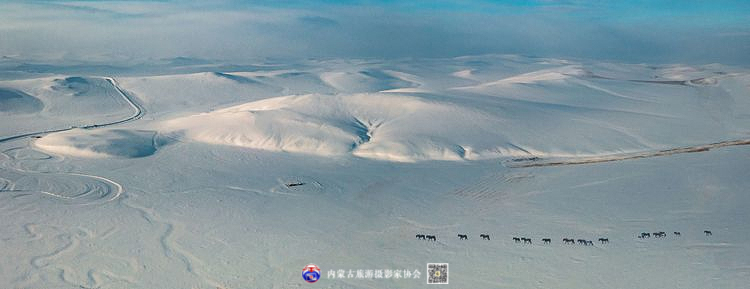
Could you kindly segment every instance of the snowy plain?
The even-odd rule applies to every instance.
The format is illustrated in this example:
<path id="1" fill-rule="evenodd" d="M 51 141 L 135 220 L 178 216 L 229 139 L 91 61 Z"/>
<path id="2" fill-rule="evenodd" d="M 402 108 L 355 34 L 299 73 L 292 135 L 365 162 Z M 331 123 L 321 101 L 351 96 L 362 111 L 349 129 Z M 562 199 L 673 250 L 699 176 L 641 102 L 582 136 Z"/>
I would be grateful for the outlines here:
<path id="1" fill-rule="evenodd" d="M 426 262 L 450 263 L 450 288 L 746 288 L 750 281 L 750 146 L 750 70 L 726 65 L 632 64 L 503 55 L 484 55 L 448 58 L 387 60 L 367 59 L 308 60 L 300 63 L 236 65 L 188 62 L 140 71 L 52 67 L 40 73 L 12 60 L 3 60 L 0 92 L 0 284 L 14 288 L 425 288 Z M 420 279 L 329 279 L 326 273 L 332 269 L 419 269 Z M 312 262 L 323 269 L 323 279 L 313 285 L 302 281 L 301 268 Z M 596 240 L 604 236 L 611 242 L 592 246 L 564 245 L 561 238 Z M 666 231 L 668 237 L 640 239 L 638 233 Z M 414 239 L 419 233 L 437 235 L 436 243 Z M 516 244 L 512 237 L 532 237 L 533 245 Z M 736 145 L 714 147 L 710 144 L 729 141 Z M 458 240 L 456 234 L 469 234 L 469 240 Z M 491 240 L 481 240 L 478 234 L 490 234 Z M 541 238 L 552 238 L 551 244 L 542 244 Z"/>

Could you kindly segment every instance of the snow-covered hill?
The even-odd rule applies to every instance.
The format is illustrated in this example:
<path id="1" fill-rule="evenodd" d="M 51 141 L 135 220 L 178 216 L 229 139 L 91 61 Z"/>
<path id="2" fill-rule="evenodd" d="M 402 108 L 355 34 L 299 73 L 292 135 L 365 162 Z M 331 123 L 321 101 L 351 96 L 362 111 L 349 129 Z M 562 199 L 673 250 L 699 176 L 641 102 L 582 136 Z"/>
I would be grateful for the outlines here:
<path id="1" fill-rule="evenodd" d="M 750 129 L 750 101 L 747 97 L 748 73 L 717 65 L 691 68 L 680 66 L 646 67 L 629 65 L 576 63 L 569 61 L 511 57 L 503 58 L 487 57 L 478 68 L 464 64 L 466 59 L 460 58 L 435 64 L 423 74 L 401 63 L 385 64 L 326 62 L 297 72 L 260 71 L 223 73 L 217 72 L 180 75 L 132 77 L 119 80 L 124 89 L 140 97 L 153 121 L 147 128 L 186 141 L 239 146 L 247 148 L 328 156 L 350 155 L 381 160 L 408 162 L 424 160 L 470 160 L 515 157 L 576 157 L 658 150 L 743 138 Z M 79 88 L 75 78 L 66 78 L 73 89 Z"/>
<path id="2" fill-rule="evenodd" d="M 700 66 L 605 63 L 508 55 L 485 55 L 452 58 L 368 61 L 340 59 L 226 70 L 223 65 L 181 63 L 184 74 L 153 70 L 121 76 L 43 74 L 0 80 L 0 277 L 7 288 L 330 288 L 419 288 L 425 286 L 426 262 L 450 263 L 450 288 L 745 288 L 750 281 L 750 229 L 748 212 L 750 179 L 750 91 L 750 70 L 718 64 Z M 329 270 L 383 269 L 421 271 L 419 279 L 329 279 Z M 323 279 L 311 286 L 301 279 L 301 269 L 312 262 L 323 269 Z M 595 246 L 563 245 L 562 238 L 594 240 Z M 664 238 L 637 238 L 641 232 L 667 232 Z M 437 235 L 437 242 L 417 240 L 415 234 Z M 529 237 L 534 244 L 515 243 L 512 237 Z M 491 240 L 480 240 L 479 234 L 490 234 Z M 468 234 L 468 240 L 459 240 L 457 234 Z M 588 160 L 614 160 L 595 164 Z"/>

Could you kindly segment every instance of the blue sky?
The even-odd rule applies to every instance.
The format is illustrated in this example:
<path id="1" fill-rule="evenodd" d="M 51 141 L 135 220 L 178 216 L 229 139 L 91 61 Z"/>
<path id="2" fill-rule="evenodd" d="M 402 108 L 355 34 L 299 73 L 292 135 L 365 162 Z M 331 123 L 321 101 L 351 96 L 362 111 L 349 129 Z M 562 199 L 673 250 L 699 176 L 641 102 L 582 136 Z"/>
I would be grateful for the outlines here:
<path id="1" fill-rule="evenodd" d="M 0 55 L 27 59 L 103 61 L 112 59 L 136 61 L 180 56 L 230 60 L 239 60 L 268 57 L 281 58 L 373 57 L 378 58 L 411 57 L 447 57 L 473 54 L 504 53 L 557 57 L 587 58 L 629 62 L 691 62 L 700 63 L 719 62 L 729 64 L 748 65 L 750 59 L 750 1 L 639 1 L 514 0 L 498 1 L 373 1 L 356 0 L 280 1 L 3 1 L 0 7 Z"/>

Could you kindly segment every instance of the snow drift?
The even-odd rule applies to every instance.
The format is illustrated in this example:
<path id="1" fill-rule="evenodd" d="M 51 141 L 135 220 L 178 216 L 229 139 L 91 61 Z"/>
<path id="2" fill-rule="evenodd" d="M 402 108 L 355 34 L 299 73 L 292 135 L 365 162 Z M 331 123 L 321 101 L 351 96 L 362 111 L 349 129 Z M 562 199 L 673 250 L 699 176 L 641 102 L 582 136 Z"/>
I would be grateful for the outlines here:
<path id="1" fill-rule="evenodd" d="M 44 104 L 38 99 L 30 95 L 18 90 L 5 88 L 0 87 L 0 114 L 19 114 L 32 113 L 40 111 L 44 108 Z"/>
<path id="2" fill-rule="evenodd" d="M 417 85 L 401 76 L 387 71 L 375 70 L 365 70 L 353 72 L 326 72 L 321 74 L 320 78 L 327 84 L 341 92 L 373 92 L 403 88 L 408 88 Z"/>
<path id="3" fill-rule="evenodd" d="M 653 68 L 635 65 L 587 65 L 561 61 L 524 62 L 519 59 L 499 67 L 482 64 L 481 69 L 455 69 L 463 65 L 451 65 L 423 73 L 404 67 L 333 67 L 340 70 L 315 69 L 311 72 L 296 72 L 294 80 L 287 79 L 277 72 L 233 72 L 229 78 L 241 77 L 278 85 L 288 81 L 296 83 L 298 78 L 315 79 L 316 75 L 337 92 L 331 93 L 321 86 L 316 92 L 264 98 L 256 87 L 245 86 L 252 95 L 234 98 L 241 104 L 214 111 L 164 121 L 153 129 L 194 141 L 264 150 L 328 156 L 352 155 L 364 158 L 402 162 L 429 160 L 472 160 L 507 157 L 582 157 L 647 151 L 705 143 L 740 134 L 748 128 L 742 113 L 750 104 L 735 88 L 744 84 L 744 80 L 726 77 L 719 81 L 725 67 L 704 67 L 680 80 L 674 80 L 673 67 Z M 179 94 L 182 103 L 204 102 L 204 95 L 227 96 L 234 90 L 216 85 L 227 81 L 212 74 L 202 76 L 204 89 Z M 189 83 L 197 75 L 169 76 L 173 81 Z M 137 90 L 145 94 L 160 95 L 159 90 Z M 711 94 L 711 106 L 704 105 Z"/>
<path id="4" fill-rule="evenodd" d="M 116 129 L 108 130 L 91 130 L 75 129 L 72 130 L 48 135 L 39 139 L 35 143 L 36 147 L 49 152 L 65 155 L 80 157 L 101 158 L 105 157 L 128 158 L 135 158 L 148 156 L 154 154 L 159 146 L 166 144 L 164 139 L 157 138 L 157 134 L 153 131 Z"/>
<path id="5" fill-rule="evenodd" d="M 495 127 L 500 124 L 501 120 L 467 108 L 406 95 L 392 94 L 323 95 L 317 94 L 279 97 L 252 102 L 208 113 L 170 120 L 163 124 L 162 130 L 176 132 L 189 139 L 206 143 L 231 145 L 264 150 L 294 152 L 326 156 L 351 153 L 364 158 L 408 162 L 420 160 L 455 160 L 480 158 L 489 148 L 487 144 L 494 143 L 504 138 Z"/>

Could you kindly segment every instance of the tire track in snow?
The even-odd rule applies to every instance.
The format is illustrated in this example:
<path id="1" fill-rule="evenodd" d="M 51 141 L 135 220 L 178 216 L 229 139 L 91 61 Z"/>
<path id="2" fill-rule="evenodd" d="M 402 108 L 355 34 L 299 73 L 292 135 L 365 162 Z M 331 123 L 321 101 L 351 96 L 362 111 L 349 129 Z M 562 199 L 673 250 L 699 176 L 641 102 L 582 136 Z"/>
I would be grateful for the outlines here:
<path id="1" fill-rule="evenodd" d="M 679 154 L 705 152 L 713 149 L 731 146 L 735 146 L 750 145 L 750 139 L 743 139 L 739 140 L 725 141 L 707 144 L 668 149 L 656 151 L 641 152 L 585 157 L 545 161 L 544 159 L 526 160 L 511 160 L 503 163 L 508 167 L 513 168 L 540 167 L 587 164 L 608 162 L 657 157 L 668 156 Z"/>
<path id="2" fill-rule="evenodd" d="M 0 173 L 7 172 L 9 176 L 17 176 L 12 179 L 4 179 L 0 178 L 0 192 L 9 192 L 14 194 L 10 197 L 15 198 L 33 194 L 39 194 L 57 199 L 66 204 L 73 205 L 85 205 L 100 204 L 112 201 L 120 197 L 124 191 L 123 186 L 116 182 L 107 178 L 93 175 L 78 173 L 59 173 L 33 172 L 21 170 L 15 170 L 19 173 L 13 173 L 0 168 Z"/>

